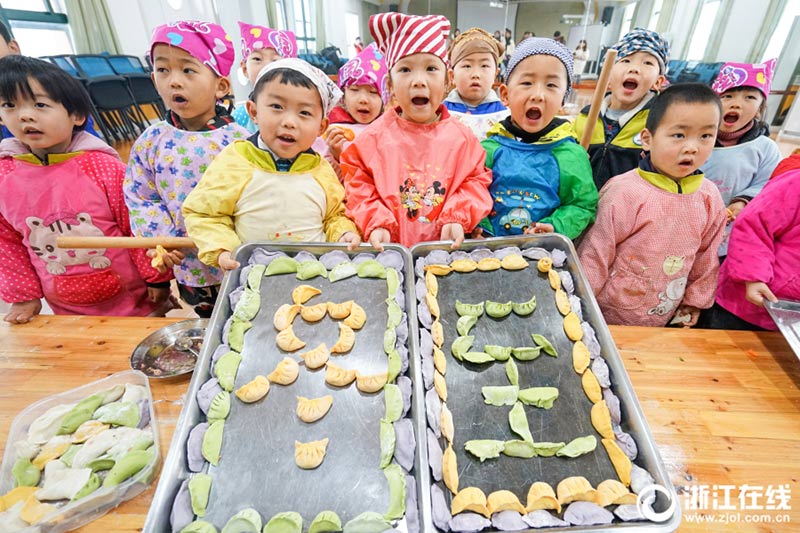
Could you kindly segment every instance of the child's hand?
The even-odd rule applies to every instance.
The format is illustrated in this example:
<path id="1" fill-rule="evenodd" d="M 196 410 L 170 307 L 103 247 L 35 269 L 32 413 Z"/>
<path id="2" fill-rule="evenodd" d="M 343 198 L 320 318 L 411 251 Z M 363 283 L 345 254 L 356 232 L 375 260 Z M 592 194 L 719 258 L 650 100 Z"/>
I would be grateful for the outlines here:
<path id="1" fill-rule="evenodd" d="M 33 318 L 35 316 L 39 314 L 42 308 L 41 299 L 36 299 L 23 302 L 13 303 L 10 310 L 5 316 L 4 321 L 14 324 L 20 324 L 30 322 Z"/>
<path id="2" fill-rule="evenodd" d="M 679 306 L 675 316 L 689 315 L 690 319 L 683 322 L 683 327 L 686 328 L 692 327 L 696 325 L 698 321 L 700 313 L 700 309 L 694 306 L 684 304 L 684 305 Z"/>
<path id="3" fill-rule="evenodd" d="M 746 290 L 746 299 L 751 303 L 757 306 L 763 306 L 764 300 L 768 300 L 771 302 L 778 302 L 776 297 L 769 288 L 766 283 L 760 282 L 745 282 Z"/>
<path id="4" fill-rule="evenodd" d="M 230 251 L 222 251 L 218 257 L 218 261 L 220 268 L 226 271 L 232 270 L 238 268 L 240 265 L 240 263 L 232 259 L 232 255 Z"/>
<path id="5" fill-rule="evenodd" d="M 443 225 L 440 239 L 445 241 L 452 240 L 453 242 L 450 249 L 458 249 L 463 242 L 465 236 L 463 227 L 458 223 L 450 223 Z"/>
<path id="6" fill-rule="evenodd" d="M 554 227 L 552 224 L 537 222 L 524 230 L 524 234 L 554 233 Z"/>
<path id="7" fill-rule="evenodd" d="M 356 249 L 360 245 L 361 241 L 360 235 L 356 232 L 350 231 L 346 232 L 340 237 L 338 242 L 344 243 L 348 243 L 348 250 L 352 251 Z"/>
<path id="8" fill-rule="evenodd" d="M 369 238 L 369 242 L 371 246 L 372 246 L 380 252 L 384 251 L 383 243 L 389 243 L 391 238 L 389 231 L 384 228 L 375 228 L 371 233 Z"/>
<path id="9" fill-rule="evenodd" d="M 340 160 L 340 156 L 344 146 L 344 144 L 347 140 L 345 133 L 341 128 L 333 127 L 328 130 L 326 140 L 331 154 L 337 162 Z"/>
<path id="10" fill-rule="evenodd" d="M 485 239 L 484 231 L 482 227 L 477 227 L 475 228 L 474 228 L 470 235 L 471 240 L 472 239 Z"/>
<path id="11" fill-rule="evenodd" d="M 726 207 L 727 221 L 732 222 L 738 215 L 746 205 L 746 203 L 742 201 L 734 201 Z"/>
<path id="12" fill-rule="evenodd" d="M 160 249 L 151 249 L 147 251 L 147 256 L 154 260 L 150 263 L 160 272 L 166 272 L 167 270 L 179 265 L 185 257 L 184 253 L 177 249 L 168 251 L 159 246 Z"/>

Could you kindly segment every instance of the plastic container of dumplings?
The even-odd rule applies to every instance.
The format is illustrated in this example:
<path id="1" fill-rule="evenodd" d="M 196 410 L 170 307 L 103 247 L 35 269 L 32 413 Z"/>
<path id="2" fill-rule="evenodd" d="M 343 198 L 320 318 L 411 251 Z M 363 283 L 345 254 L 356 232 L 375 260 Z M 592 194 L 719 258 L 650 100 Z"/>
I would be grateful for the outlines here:
<path id="1" fill-rule="evenodd" d="M 78 528 L 102 516 L 123 502 L 136 496 L 145 490 L 155 479 L 161 461 L 158 429 L 151 392 L 147 377 L 139 371 L 130 370 L 111 375 L 103 379 L 60 393 L 47 397 L 28 406 L 16 416 L 11 426 L 0 469 L 0 496 L 15 488 L 15 482 L 12 471 L 17 458 L 17 448 L 16 443 L 27 440 L 29 427 L 35 420 L 51 408 L 65 404 L 76 403 L 89 396 L 117 385 L 131 384 L 144 387 L 150 415 L 149 428 L 153 436 L 153 448 L 156 452 L 146 466 L 136 474 L 119 485 L 112 487 L 101 487 L 89 495 L 76 501 L 61 500 L 51 503 L 57 505 L 57 510 L 44 516 L 39 523 L 18 529 L 8 529 L 3 522 L 4 512 L 0 512 L 0 531 L 6 532 L 35 533 L 61 533 Z M 44 479 L 42 475 L 40 487 Z"/>

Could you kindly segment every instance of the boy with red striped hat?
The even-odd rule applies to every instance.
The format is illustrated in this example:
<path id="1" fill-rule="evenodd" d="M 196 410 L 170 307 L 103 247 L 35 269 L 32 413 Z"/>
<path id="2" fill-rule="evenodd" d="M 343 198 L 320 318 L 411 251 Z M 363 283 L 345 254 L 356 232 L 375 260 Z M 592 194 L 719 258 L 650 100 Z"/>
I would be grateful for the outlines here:
<path id="1" fill-rule="evenodd" d="M 489 211 L 492 204 L 488 191 L 491 175 L 484 165 L 485 154 L 474 134 L 451 116 L 442 102 L 445 96 L 447 67 L 447 41 L 450 25 L 445 17 L 434 15 L 422 17 L 393 13 L 383 13 L 370 17 L 370 31 L 386 61 L 389 72 L 388 86 L 399 106 L 388 110 L 357 138 L 341 155 L 341 166 L 346 188 L 347 212 L 367 240 L 379 250 L 384 242 L 397 242 L 407 246 L 430 240 L 452 240 L 455 248 Z"/>

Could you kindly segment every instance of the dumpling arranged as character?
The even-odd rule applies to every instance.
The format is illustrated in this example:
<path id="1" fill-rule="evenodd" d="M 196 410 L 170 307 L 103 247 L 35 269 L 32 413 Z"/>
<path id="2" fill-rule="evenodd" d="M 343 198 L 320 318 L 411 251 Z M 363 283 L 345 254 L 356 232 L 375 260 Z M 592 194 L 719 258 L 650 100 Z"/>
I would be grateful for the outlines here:
<path id="1" fill-rule="evenodd" d="M 297 402 L 296 415 L 304 422 L 309 423 L 314 422 L 322 418 L 327 414 L 331 407 L 333 402 L 333 398 L 330 394 L 319 398 L 309 399 L 301 396 L 297 396 Z"/>
<path id="2" fill-rule="evenodd" d="M 295 461 L 298 467 L 305 469 L 315 469 L 323 462 L 329 440 L 327 437 L 321 440 L 304 443 L 295 440 Z"/>

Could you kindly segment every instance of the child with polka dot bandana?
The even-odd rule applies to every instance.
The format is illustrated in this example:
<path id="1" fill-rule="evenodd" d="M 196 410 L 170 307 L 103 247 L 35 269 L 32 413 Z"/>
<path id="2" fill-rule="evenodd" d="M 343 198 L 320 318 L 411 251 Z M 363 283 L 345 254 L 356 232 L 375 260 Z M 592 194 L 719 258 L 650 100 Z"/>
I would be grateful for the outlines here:
<path id="1" fill-rule="evenodd" d="M 155 29 L 151 44 L 154 84 L 169 111 L 167 118 L 150 126 L 137 140 L 132 148 L 125 181 L 125 200 L 130 211 L 132 228 L 137 237 L 187 236 L 181 208 L 184 200 L 197 184 L 208 166 L 221 151 L 235 140 L 248 137 L 247 130 L 235 123 L 229 112 L 217 103 L 230 91 L 229 75 L 234 59 L 233 42 L 220 25 L 205 22 L 181 21 L 160 26 Z M 199 260 L 195 249 L 173 250 L 164 257 L 165 266 L 174 273 L 182 299 L 192 306 L 200 317 L 210 317 L 223 274 L 219 269 L 205 265 Z"/>
<path id="2" fill-rule="evenodd" d="M 131 236 L 122 188 L 125 166 L 111 147 L 84 130 L 91 107 L 90 99 L 81 83 L 50 63 L 24 56 L 14 55 L 0 59 L 0 118 L 14 136 L 0 142 L 0 297 L 13 305 L 3 319 L 11 324 L 28 322 L 41 312 L 43 297 L 55 314 L 136 316 L 161 315 L 171 307 L 168 278 L 153 269 L 143 249 L 74 249 L 59 247 L 58 237 Z"/>

